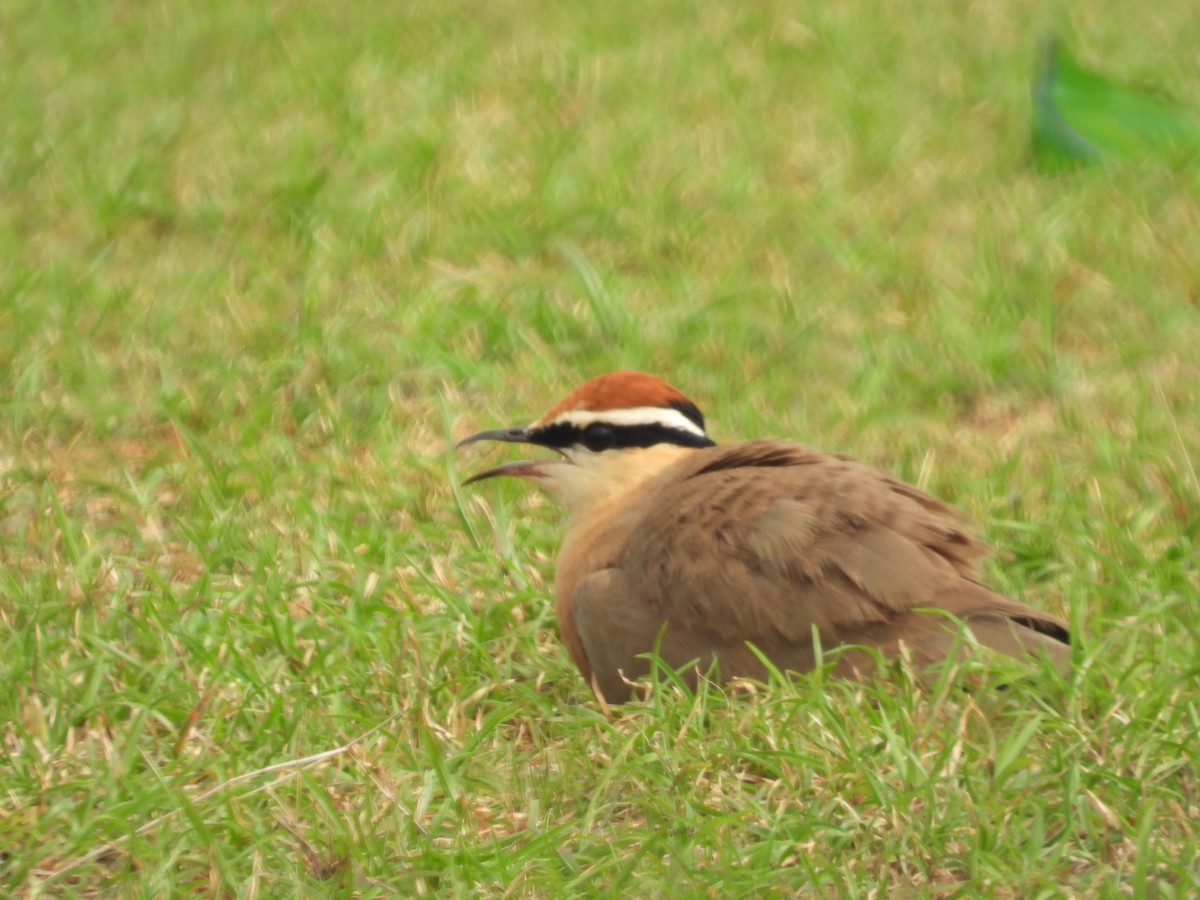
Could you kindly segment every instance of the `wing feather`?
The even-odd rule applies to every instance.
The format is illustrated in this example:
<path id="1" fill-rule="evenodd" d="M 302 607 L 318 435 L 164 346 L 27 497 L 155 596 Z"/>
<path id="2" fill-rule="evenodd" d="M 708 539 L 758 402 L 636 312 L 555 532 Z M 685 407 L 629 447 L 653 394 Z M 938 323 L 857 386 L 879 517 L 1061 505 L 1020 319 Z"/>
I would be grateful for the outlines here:
<path id="1" fill-rule="evenodd" d="M 1059 619 L 1001 596 L 977 583 L 977 567 L 984 547 L 966 531 L 954 508 L 873 468 L 847 458 L 780 441 L 760 440 L 701 451 L 667 470 L 647 487 L 652 511 L 630 527 L 624 548 L 603 576 L 583 579 L 575 596 L 582 641 L 626 660 L 626 671 L 638 669 L 632 658 L 651 649 L 663 622 L 667 625 L 662 647 L 664 658 L 678 666 L 692 659 L 718 659 L 726 676 L 755 673 L 732 671 L 744 663 L 757 672 L 758 662 L 745 654 L 745 643 L 753 643 L 781 667 L 808 668 L 812 665 L 812 634 L 815 627 L 824 647 L 861 643 L 891 651 L 907 637 L 936 653 L 940 645 L 928 620 L 945 618 L 915 615 L 913 611 L 931 605 L 982 625 L 979 639 L 1001 651 L 1066 642 L 1066 627 Z M 1020 632 L 1033 630 L 1039 638 L 1022 642 Z"/>

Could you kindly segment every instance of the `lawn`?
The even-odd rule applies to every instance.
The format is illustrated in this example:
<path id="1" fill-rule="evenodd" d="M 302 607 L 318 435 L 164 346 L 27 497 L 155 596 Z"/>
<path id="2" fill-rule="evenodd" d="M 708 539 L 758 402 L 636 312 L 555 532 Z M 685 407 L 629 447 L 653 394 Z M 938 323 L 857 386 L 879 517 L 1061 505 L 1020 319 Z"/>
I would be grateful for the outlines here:
<path id="1" fill-rule="evenodd" d="M 207 895 L 261 897 L 1193 896 L 1200 888 L 1200 479 L 1200 163 L 1173 168 L 1146 160 L 1053 175 L 1036 172 L 1029 155 L 1030 82 L 1042 33 L 1055 28 L 1079 60 L 1133 83 L 1155 85 L 1200 112 L 1200 19 L 1186 0 L 968 4 L 635 2 L 112 2 L 1 0 L 0 5 L 0 696 L 0 892 L 23 897 Z M 902 664 L 863 686 L 814 675 L 691 693 L 668 683 L 628 708 L 601 708 L 560 645 L 548 598 L 562 522 L 547 499 L 516 484 L 457 485 L 501 452 L 451 446 L 472 431 L 532 420 L 583 378 L 624 366 L 666 375 L 700 404 L 718 441 L 772 434 L 859 456 L 960 505 L 995 552 L 986 569 L 994 587 L 1071 619 L 1076 637 L 1072 675 L 1010 673 L 973 664 L 936 685 L 917 685 Z"/>

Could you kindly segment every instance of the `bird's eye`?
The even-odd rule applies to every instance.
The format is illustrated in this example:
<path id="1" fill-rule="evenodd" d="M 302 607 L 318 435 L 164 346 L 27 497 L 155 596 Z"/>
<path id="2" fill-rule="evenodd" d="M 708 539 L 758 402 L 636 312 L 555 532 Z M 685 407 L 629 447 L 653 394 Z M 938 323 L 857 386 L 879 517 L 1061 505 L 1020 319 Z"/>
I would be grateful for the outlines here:
<path id="1" fill-rule="evenodd" d="M 597 422 L 588 425 L 583 431 L 583 444 L 589 451 L 600 452 L 613 446 L 615 439 L 615 432 L 611 426 Z"/>

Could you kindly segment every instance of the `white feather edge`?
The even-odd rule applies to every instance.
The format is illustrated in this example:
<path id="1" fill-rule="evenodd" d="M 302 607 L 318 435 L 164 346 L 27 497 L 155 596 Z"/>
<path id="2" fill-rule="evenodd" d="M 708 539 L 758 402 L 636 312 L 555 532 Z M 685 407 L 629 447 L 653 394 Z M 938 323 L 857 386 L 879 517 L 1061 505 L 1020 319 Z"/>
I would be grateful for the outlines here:
<path id="1" fill-rule="evenodd" d="M 570 410 L 559 414 L 549 421 L 541 423 L 542 427 L 562 423 L 582 427 L 597 422 L 618 426 L 657 425 L 690 433 L 702 437 L 706 437 L 705 431 L 678 410 L 662 407 L 637 407 L 601 411 L 579 410 Z"/>

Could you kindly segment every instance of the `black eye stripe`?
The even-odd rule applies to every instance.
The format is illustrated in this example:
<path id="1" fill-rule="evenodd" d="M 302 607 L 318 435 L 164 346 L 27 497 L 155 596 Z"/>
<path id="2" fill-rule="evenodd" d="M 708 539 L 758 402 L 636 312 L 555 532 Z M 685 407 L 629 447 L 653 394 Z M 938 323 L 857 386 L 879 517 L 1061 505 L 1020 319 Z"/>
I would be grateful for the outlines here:
<path id="1" fill-rule="evenodd" d="M 643 448 L 665 443 L 698 448 L 714 446 L 714 442 L 706 436 L 656 423 L 629 425 L 614 425 L 606 423 L 591 423 L 586 429 L 574 424 L 560 422 L 536 430 L 530 433 L 531 442 L 554 449 L 564 449 L 581 446 L 596 450 L 605 449 Z M 601 437 L 595 430 L 589 438 L 588 429 L 594 429 L 600 424 L 609 432 Z"/>
<path id="2" fill-rule="evenodd" d="M 692 401 L 681 400 L 670 401 L 669 406 L 679 412 L 696 425 L 701 431 L 705 431 L 705 426 L 704 417 L 701 411 Z"/>

